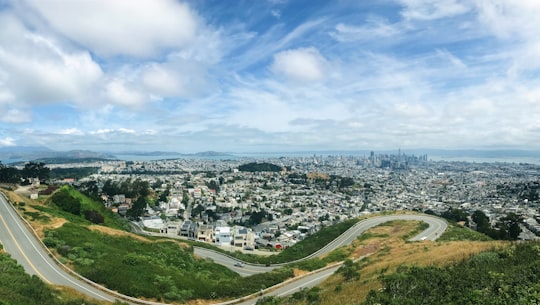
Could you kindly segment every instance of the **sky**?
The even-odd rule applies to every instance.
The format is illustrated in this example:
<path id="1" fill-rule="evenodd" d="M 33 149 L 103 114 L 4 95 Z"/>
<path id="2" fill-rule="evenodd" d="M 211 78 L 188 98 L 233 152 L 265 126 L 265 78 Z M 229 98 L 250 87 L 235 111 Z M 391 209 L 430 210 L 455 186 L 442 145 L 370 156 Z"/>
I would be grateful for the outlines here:
<path id="1" fill-rule="evenodd" d="M 540 149 L 540 1 L 534 0 L 335 0 L 329 1 L 307 0 L 192 0 L 0 0 L 0 147 L 43 146 L 56 150 L 86 149 L 96 151 L 173 151 L 186 153 L 211 150 L 225 152 L 266 152 L 332 150 L 368 150 L 428 148 L 449 149 Z"/>

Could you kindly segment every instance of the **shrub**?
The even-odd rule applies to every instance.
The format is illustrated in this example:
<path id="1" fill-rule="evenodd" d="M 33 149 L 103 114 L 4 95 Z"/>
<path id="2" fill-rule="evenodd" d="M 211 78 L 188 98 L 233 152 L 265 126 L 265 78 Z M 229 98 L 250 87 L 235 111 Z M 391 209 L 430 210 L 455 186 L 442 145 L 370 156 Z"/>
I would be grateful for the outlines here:
<path id="1" fill-rule="evenodd" d="M 104 223 L 104 217 L 98 212 L 94 210 L 88 210 L 84 212 L 84 214 L 85 218 L 95 224 L 99 224 Z"/>
<path id="2" fill-rule="evenodd" d="M 55 204 L 60 208 L 65 211 L 75 215 L 80 215 L 81 211 L 81 204 L 80 200 L 70 195 L 67 190 L 63 189 L 61 189 L 61 190 L 57 192 L 52 196 L 52 200 L 54 204 Z"/>

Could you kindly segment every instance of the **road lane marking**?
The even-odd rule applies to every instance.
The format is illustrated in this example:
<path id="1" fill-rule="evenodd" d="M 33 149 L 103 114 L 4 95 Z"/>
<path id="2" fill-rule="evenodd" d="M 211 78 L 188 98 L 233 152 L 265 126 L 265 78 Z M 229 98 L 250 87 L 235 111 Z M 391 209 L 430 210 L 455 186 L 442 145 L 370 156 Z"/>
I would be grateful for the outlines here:
<path id="1" fill-rule="evenodd" d="M 326 278 L 331 276 L 335 271 L 333 271 L 333 272 L 319 276 L 313 279 L 295 287 L 284 292 L 277 294 L 278 298 L 279 297 L 290 294 L 292 291 L 299 290 L 313 282 L 320 280 L 322 278 Z"/>
<path id="2" fill-rule="evenodd" d="M 11 238 L 22 255 L 31 267 L 36 274 L 43 280 L 47 283 L 51 285 L 52 285 L 52 282 L 47 279 L 43 274 L 39 272 L 36 266 L 30 260 L 22 249 L 19 243 L 18 243 L 11 230 L 4 219 L 2 215 L 0 213 L 0 222 L 1 220 Z"/>
<path id="3" fill-rule="evenodd" d="M 98 297 L 98 299 L 102 299 L 113 303 L 115 299 L 112 299 L 104 295 L 101 295 L 89 289 L 74 281 L 70 275 L 65 275 L 57 269 L 60 267 L 52 265 L 43 255 L 42 252 L 38 250 L 32 240 L 27 234 L 27 229 L 23 228 L 21 222 L 23 221 L 17 218 L 19 217 L 12 214 L 16 213 L 9 208 L 11 207 L 6 207 L 7 210 L 11 217 L 16 220 L 15 222 L 21 231 L 21 232 L 27 239 L 32 247 L 47 265 L 61 277 L 70 283 L 91 294 Z M 51 284 L 53 284 L 36 270 L 34 265 L 30 261 L 22 249 L 19 246 L 19 249 L 23 255 L 32 266 L 35 271 L 46 281 Z M 12 238 L 18 246 L 15 238 L 11 232 L 9 228 L 8 229 Z M 0 201 L 4 201 L 4 206 L 8 205 L 7 201 L 3 200 L 0 197 Z M 2 220 L 7 229 L 7 224 L 2 217 Z"/>

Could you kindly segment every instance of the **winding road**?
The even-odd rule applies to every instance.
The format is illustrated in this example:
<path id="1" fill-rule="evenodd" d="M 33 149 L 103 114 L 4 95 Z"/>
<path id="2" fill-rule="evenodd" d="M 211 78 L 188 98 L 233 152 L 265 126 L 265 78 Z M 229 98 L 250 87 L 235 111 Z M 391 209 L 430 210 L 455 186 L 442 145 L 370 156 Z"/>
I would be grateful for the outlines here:
<path id="1" fill-rule="evenodd" d="M 0 242 L 6 251 L 23 266 L 27 273 L 38 276 L 47 283 L 51 284 L 71 287 L 95 299 L 112 302 L 117 299 L 137 304 L 161 304 L 139 300 L 111 291 L 77 275 L 73 272 L 68 272 L 57 264 L 34 234 L 17 214 L 12 206 L 8 203 L 3 194 L 0 193 Z M 361 234 L 367 230 L 382 223 L 394 220 L 414 220 L 426 222 L 430 227 L 409 240 L 435 240 L 446 230 L 447 224 L 445 220 L 436 217 L 425 215 L 387 215 L 369 218 L 359 222 L 323 248 L 303 259 L 322 256 L 340 247 L 350 244 Z M 262 295 L 269 295 L 284 296 L 295 292 L 303 288 L 312 287 L 323 281 L 339 268 L 339 263 L 313 272 L 298 279 L 294 279 L 263 292 Z M 267 266 L 244 263 L 242 268 L 234 265 L 238 260 L 218 252 L 194 246 L 195 255 L 210 259 L 231 269 L 243 276 L 248 276 L 270 270 L 286 264 Z M 221 304 L 255 304 L 257 298 L 253 297 L 237 299 Z"/>
<path id="2" fill-rule="evenodd" d="M 47 283 L 51 284 L 71 287 L 95 299 L 114 302 L 115 298 L 104 292 L 99 290 L 85 282 L 75 278 L 67 272 L 59 267 L 48 254 L 39 242 L 21 220 L 2 194 L 0 194 L 0 240 L 6 252 L 10 253 L 12 258 L 16 259 L 20 265 L 22 265 L 27 273 L 38 276 Z"/>

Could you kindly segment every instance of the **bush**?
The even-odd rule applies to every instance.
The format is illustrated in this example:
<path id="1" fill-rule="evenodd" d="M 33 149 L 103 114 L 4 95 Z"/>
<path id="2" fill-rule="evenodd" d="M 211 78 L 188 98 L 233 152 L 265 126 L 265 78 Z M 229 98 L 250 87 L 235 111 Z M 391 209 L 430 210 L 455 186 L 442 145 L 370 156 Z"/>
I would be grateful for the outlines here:
<path id="1" fill-rule="evenodd" d="M 70 195 L 66 189 L 61 189 L 55 193 L 52 197 L 52 202 L 56 205 L 61 209 L 72 214 L 77 215 L 81 215 L 81 204 L 80 200 Z"/>
<path id="2" fill-rule="evenodd" d="M 84 212 L 84 214 L 85 218 L 95 224 L 99 224 L 104 223 L 104 217 L 98 212 L 94 210 L 88 210 Z"/>

